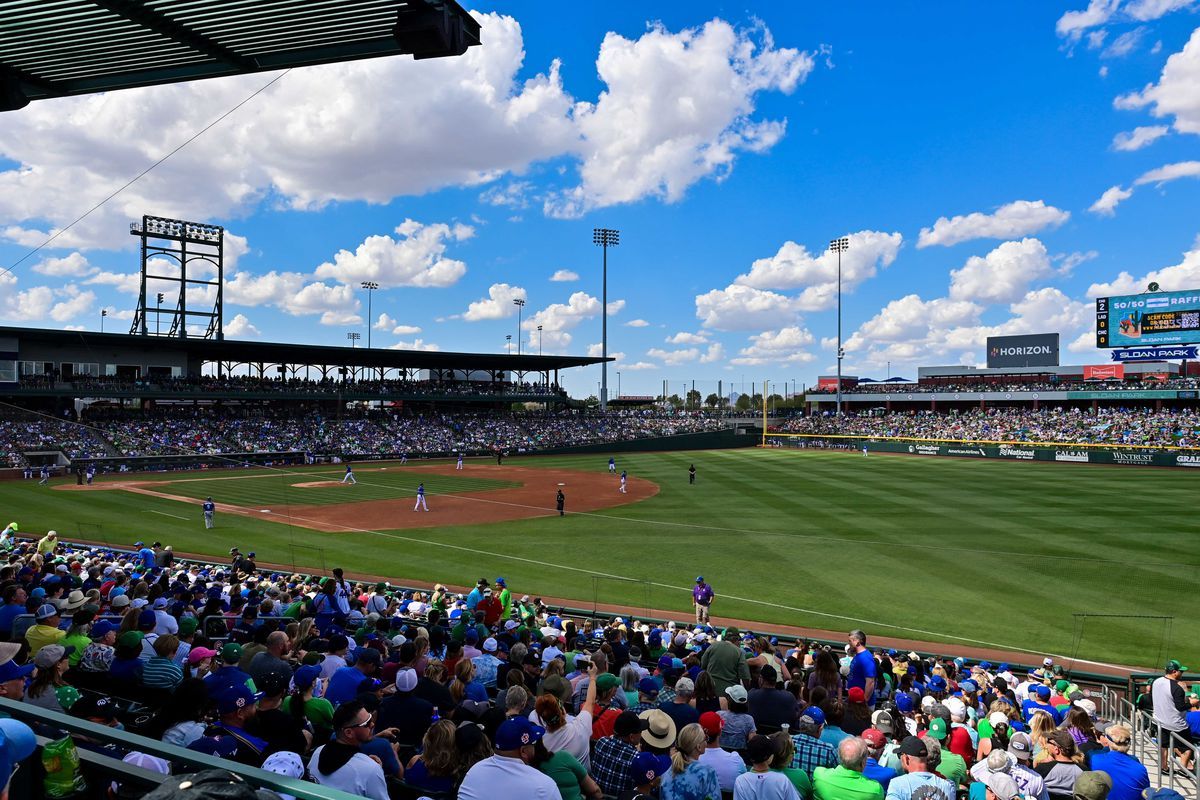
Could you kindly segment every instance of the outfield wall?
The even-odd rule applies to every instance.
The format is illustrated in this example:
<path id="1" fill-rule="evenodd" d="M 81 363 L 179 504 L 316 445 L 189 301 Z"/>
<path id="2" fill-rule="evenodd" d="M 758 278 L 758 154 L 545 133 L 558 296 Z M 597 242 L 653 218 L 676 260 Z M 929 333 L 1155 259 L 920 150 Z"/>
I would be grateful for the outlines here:
<path id="1" fill-rule="evenodd" d="M 722 449 L 757 446 L 761 441 L 761 429 L 741 431 L 730 428 L 719 431 L 673 435 L 615 442 L 607 442 L 534 451 L 535 454 L 566 454 L 615 453 Z"/>
<path id="2" fill-rule="evenodd" d="M 865 445 L 869 452 L 896 453 L 925 456 L 945 456 L 966 458 L 1104 464 L 1132 466 L 1181 467 L 1200 468 L 1200 452 L 1174 452 L 1144 449 L 1112 449 L 1066 445 L 1048 446 L 1015 443 L 1002 445 L 962 442 L 889 441 L 866 439 L 838 439 L 837 443 L 847 449 L 859 450 Z M 828 443 L 828 439 L 799 440 Z"/>

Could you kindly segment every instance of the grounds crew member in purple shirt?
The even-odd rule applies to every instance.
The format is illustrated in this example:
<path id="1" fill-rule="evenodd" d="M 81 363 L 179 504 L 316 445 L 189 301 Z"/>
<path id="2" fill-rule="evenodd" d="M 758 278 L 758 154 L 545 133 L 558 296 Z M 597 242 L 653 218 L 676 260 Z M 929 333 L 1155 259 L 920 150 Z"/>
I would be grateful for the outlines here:
<path id="1" fill-rule="evenodd" d="M 696 623 L 707 623 L 710 617 L 709 613 L 710 607 L 715 595 L 711 587 L 705 583 L 704 576 L 698 576 L 696 580 L 696 584 L 693 589 L 693 598 L 696 614 Z"/>

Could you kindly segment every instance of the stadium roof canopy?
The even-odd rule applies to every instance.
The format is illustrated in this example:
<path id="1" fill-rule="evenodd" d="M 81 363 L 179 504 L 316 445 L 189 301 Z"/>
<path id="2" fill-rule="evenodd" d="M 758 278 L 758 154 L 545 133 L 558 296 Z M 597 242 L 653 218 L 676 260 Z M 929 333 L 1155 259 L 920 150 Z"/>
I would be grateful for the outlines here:
<path id="1" fill-rule="evenodd" d="M 162 351 L 181 352 L 192 358 L 207 362 L 256 363 L 316 365 L 396 369 L 481 370 L 524 372 L 543 372 L 599 364 L 603 358 L 576 356 L 492 354 L 313 345 L 120 334 L 10 327 L 0 327 L 0 338 L 11 337 L 19 341 L 66 348 L 84 346 L 97 351 L 142 350 L 150 348 Z"/>
<path id="2" fill-rule="evenodd" d="M 480 25 L 454 0 L 249 0 L 0 0 L 0 111 L 16 110 L 33 100 L 383 56 L 412 54 L 416 59 L 463 55 L 468 47 L 480 44 Z"/>

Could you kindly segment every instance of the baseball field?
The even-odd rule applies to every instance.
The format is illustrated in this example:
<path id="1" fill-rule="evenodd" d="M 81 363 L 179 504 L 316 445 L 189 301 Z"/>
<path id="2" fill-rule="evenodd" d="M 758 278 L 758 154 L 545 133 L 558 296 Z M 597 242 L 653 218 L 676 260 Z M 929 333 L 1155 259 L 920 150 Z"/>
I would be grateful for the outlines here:
<path id="1" fill-rule="evenodd" d="M 746 450 L 618 455 L 617 466 L 630 472 L 628 492 L 622 495 L 603 455 L 469 460 L 461 472 L 449 461 L 356 465 L 357 486 L 343 485 L 341 466 L 104 476 L 92 487 L 77 488 L 72 477 L 39 488 L 34 481 L 0 482 L 0 515 L 34 535 L 55 527 L 64 538 L 79 537 L 121 546 L 158 539 L 182 552 L 223 555 L 234 545 L 257 552 L 259 562 L 323 570 L 337 566 L 366 575 L 464 585 L 503 574 L 515 593 L 625 606 L 636 616 L 654 608 L 689 618 L 691 583 L 702 573 L 717 592 L 714 616 L 843 631 L 858 626 L 873 634 L 961 646 L 986 647 L 1117 664 L 1156 666 L 1169 656 L 1200 662 L 1200 618 L 1196 615 L 1200 565 L 1194 519 L 1196 475 L 1180 470 L 1012 462 L 753 449 Z M 218 505 L 214 530 L 205 530 L 199 502 L 210 495 Z M 429 513 L 412 511 L 418 482 L 428 492 Z M 566 517 L 553 508 L 560 487 L 566 496 Z M 696 464 L 697 484 L 688 485 L 687 469 Z"/>

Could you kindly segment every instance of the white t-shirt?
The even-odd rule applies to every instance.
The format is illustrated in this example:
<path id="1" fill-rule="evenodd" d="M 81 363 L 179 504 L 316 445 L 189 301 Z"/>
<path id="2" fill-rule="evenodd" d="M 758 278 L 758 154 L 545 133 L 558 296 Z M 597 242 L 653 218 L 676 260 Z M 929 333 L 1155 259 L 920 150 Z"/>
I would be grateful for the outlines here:
<path id="1" fill-rule="evenodd" d="M 799 795 L 791 781 L 786 775 L 780 772 L 746 772 L 737 777 L 733 789 L 733 800 L 800 800 Z"/>
<path id="2" fill-rule="evenodd" d="M 320 679 L 329 680 L 336 671 L 342 667 L 346 666 L 346 660 L 341 656 L 331 654 L 326 656 L 320 664 L 321 668 Z"/>
<path id="3" fill-rule="evenodd" d="M 476 763 L 467 773 L 459 789 L 458 800 L 560 800 L 561 795 L 555 782 L 550 777 L 527 765 L 521 759 L 497 755 Z"/>
<path id="4" fill-rule="evenodd" d="M 386 781 L 382 767 L 365 754 L 356 753 L 340 768 L 330 775 L 324 775 L 318 771 L 319 758 L 324 748 L 324 745 L 315 751 L 308 765 L 309 772 L 316 783 L 372 800 L 390 800 Z"/>
<path id="5" fill-rule="evenodd" d="M 747 771 L 745 763 L 738 754 L 725 750 L 718 746 L 713 745 L 706 748 L 705 752 L 698 758 L 699 762 L 711 767 L 716 771 L 722 792 L 732 791 L 737 777 Z"/>
<path id="6" fill-rule="evenodd" d="M 553 732 L 547 731 L 543 739 L 544 746 L 551 752 L 565 751 L 579 760 L 585 769 L 590 770 L 590 744 L 593 718 L 591 712 L 581 711 L 579 715 L 574 716 L 568 715 L 566 724 L 561 728 Z M 528 717 L 530 721 L 539 726 L 545 726 L 535 711 L 531 711 Z"/>

